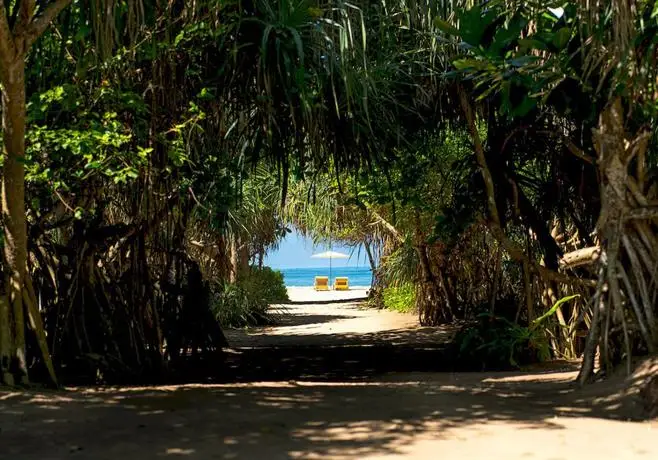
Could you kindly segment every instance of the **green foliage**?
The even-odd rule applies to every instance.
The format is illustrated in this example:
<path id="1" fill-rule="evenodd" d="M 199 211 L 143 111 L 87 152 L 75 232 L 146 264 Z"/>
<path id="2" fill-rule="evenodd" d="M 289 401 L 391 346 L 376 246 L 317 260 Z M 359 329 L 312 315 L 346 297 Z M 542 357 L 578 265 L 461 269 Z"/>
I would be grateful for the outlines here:
<path id="1" fill-rule="evenodd" d="M 267 267 L 260 269 L 252 267 L 248 275 L 237 284 L 227 283 L 216 284 L 212 309 L 221 326 L 227 328 L 237 328 L 271 324 L 275 319 L 276 311 L 271 308 L 271 304 L 282 303 L 289 301 L 282 273 Z"/>
<path id="2" fill-rule="evenodd" d="M 218 321 L 223 328 L 237 328 L 268 324 L 272 321 L 272 317 L 268 311 L 269 307 L 268 303 L 258 296 L 254 296 L 250 293 L 242 286 L 238 284 L 226 283 L 216 285 L 212 309 Z"/>
<path id="3" fill-rule="evenodd" d="M 467 367 L 476 366 L 486 369 L 506 369 L 548 360 L 552 356 L 546 332 L 541 327 L 547 319 L 554 315 L 561 305 L 580 296 L 574 295 L 562 298 L 550 309 L 543 315 L 535 320 L 528 326 L 523 326 L 502 317 L 485 313 L 478 315 L 477 322 L 463 327 L 457 334 L 455 338 L 456 350 L 456 357 L 459 364 Z"/>
<path id="4" fill-rule="evenodd" d="M 471 292 L 454 296 L 458 304 L 479 305 L 489 290 L 482 274 L 491 265 L 486 234 L 479 244 L 459 239 L 486 211 L 481 172 L 474 159 L 471 135 L 464 129 L 458 91 L 480 101 L 477 125 L 495 185 L 495 196 L 505 233 L 535 258 L 554 240 L 542 227 L 555 219 L 579 222 L 578 234 L 589 235 L 598 212 L 596 175 L 564 148 L 564 138 L 574 140 L 591 157 L 591 129 L 609 93 L 644 87 L 653 104 L 630 104 L 638 125 L 657 126 L 639 116 L 645 110 L 655 114 L 655 14 L 643 18 L 632 57 L 647 61 L 646 72 L 601 52 L 615 41 L 603 35 L 616 34 L 612 5 L 589 11 L 575 2 L 355 2 L 201 0 L 197 2 L 115 2 L 98 15 L 98 2 L 73 1 L 28 55 L 28 124 L 26 165 L 31 246 L 53 253 L 46 259 L 30 257 L 38 294 L 48 325 L 79 324 L 68 317 L 106 327 L 97 317 L 107 315 L 107 333 L 96 327 L 94 337 L 115 337 L 116 326 L 141 324 L 145 337 L 157 337 L 150 314 L 178 302 L 176 293 L 155 292 L 152 283 L 175 265 L 180 252 L 197 250 L 194 259 L 213 269 L 202 271 L 215 285 L 213 309 L 222 325 L 237 327 L 271 321 L 269 305 L 287 299 L 281 275 L 269 269 L 253 270 L 236 285 L 224 284 L 227 240 L 236 236 L 249 260 L 273 248 L 287 231 L 279 204 L 286 199 L 289 176 L 300 182 L 291 184 L 296 226 L 318 238 L 339 237 L 350 244 L 367 243 L 377 249 L 384 279 L 390 287 L 383 293 L 385 306 L 401 311 L 413 305 L 419 248 L 426 246 L 432 266 L 446 276 L 446 289 L 456 291 L 455 274 Z M 549 350 L 541 324 L 556 312 L 558 304 L 527 327 L 486 316 L 460 333 L 460 357 L 502 367 L 545 358 Z M 69 268 L 78 266 L 88 256 L 95 271 L 85 280 Z M 119 345 L 139 358 L 139 347 L 154 351 L 156 343 Z M 604 25 L 589 31 L 586 13 L 600 13 Z M 81 301 L 62 311 L 61 298 L 78 291 Z M 518 269 L 502 268 L 503 279 L 522 279 Z M 92 348 L 102 354 L 114 345 L 109 340 Z M 85 293 L 91 286 L 104 294 L 93 299 Z M 564 6 L 564 15 L 552 14 L 547 6 Z M 115 305 L 127 303 L 128 314 L 116 314 Z M 606 76 L 627 72 L 632 81 Z M 528 242 L 529 227 L 542 241 Z M 66 337 L 49 329 L 49 337 Z M 131 280 L 120 288 L 115 280 Z"/>
<path id="5" fill-rule="evenodd" d="M 466 43 L 465 53 L 453 62 L 454 69 L 466 79 L 474 80 L 477 89 L 481 90 L 480 97 L 484 98 L 491 94 L 499 94 L 501 98 L 501 111 L 513 117 L 524 116 L 534 109 L 564 80 L 574 75 L 575 69 L 566 69 L 571 58 L 566 48 L 577 35 L 577 19 L 575 6 L 567 7 L 561 19 L 543 10 L 522 7 L 509 8 L 501 3 L 485 9 L 478 6 L 458 11 L 459 28 L 443 24 L 438 27 L 449 36 L 457 36 Z M 527 26 L 532 21 L 534 33 L 529 34 Z M 538 49 L 548 58 L 542 58 L 537 54 Z"/>
<path id="6" fill-rule="evenodd" d="M 408 239 L 383 260 L 381 270 L 386 283 L 391 286 L 402 287 L 415 282 L 417 275 L 417 269 L 419 262 L 418 253 L 411 243 L 412 242 Z"/>
<path id="7" fill-rule="evenodd" d="M 530 363 L 544 361 L 550 358 L 550 350 L 546 336 L 542 330 L 521 326 L 501 317 L 493 316 L 487 313 L 480 314 L 476 323 L 463 327 L 457 334 L 455 338 L 457 360 L 460 366 L 471 367 L 479 367 L 483 370 L 487 369 L 498 370 L 513 368 Z"/>
<path id="8" fill-rule="evenodd" d="M 284 303 L 289 301 L 287 290 L 284 281 L 283 275 L 280 271 L 271 269 L 270 267 L 264 266 L 263 268 L 251 267 L 249 273 L 244 279 L 240 281 L 241 285 L 252 298 L 257 298 L 260 302 L 269 304 Z"/>
<path id="9" fill-rule="evenodd" d="M 105 177 L 115 184 L 124 184 L 137 178 L 139 169 L 146 165 L 150 149 L 135 145 L 135 126 L 129 127 L 123 122 L 129 110 L 132 118 L 145 112 L 139 97 L 131 93 L 119 91 L 105 85 L 96 88 L 87 96 L 71 85 L 55 86 L 33 98 L 28 105 L 29 130 L 26 136 L 27 149 L 26 156 L 26 181 L 35 185 L 41 184 L 59 191 L 75 189 L 91 180 Z"/>
<path id="10" fill-rule="evenodd" d="M 396 287 L 388 287 L 383 290 L 383 301 L 385 308 L 403 313 L 413 312 L 415 305 L 415 288 L 413 284 L 409 283 Z"/>
<path id="11" fill-rule="evenodd" d="M 279 242 L 289 231 L 282 222 L 280 205 L 281 195 L 280 185 L 275 174 L 260 165 L 248 175 L 242 173 L 241 181 L 234 185 L 241 192 L 237 200 L 230 212 L 230 218 L 228 222 L 231 233 L 240 235 L 243 240 L 249 242 L 249 251 L 250 255 L 263 254 L 267 251 L 277 247 Z"/>

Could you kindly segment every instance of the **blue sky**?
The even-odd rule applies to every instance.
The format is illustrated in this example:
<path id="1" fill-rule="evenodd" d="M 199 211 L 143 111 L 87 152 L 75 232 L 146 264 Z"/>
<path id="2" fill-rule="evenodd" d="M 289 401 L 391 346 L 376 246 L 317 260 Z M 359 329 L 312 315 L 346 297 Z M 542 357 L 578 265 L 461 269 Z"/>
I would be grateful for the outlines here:
<path id="1" fill-rule="evenodd" d="M 320 245 L 314 248 L 312 240 L 303 237 L 296 232 L 292 232 L 281 243 L 279 249 L 266 255 L 264 263 L 274 269 L 293 268 L 327 267 L 330 262 L 326 259 L 315 259 L 310 257 L 315 253 L 322 252 L 329 250 L 328 245 Z M 344 253 L 352 256 L 348 259 L 332 259 L 332 267 L 347 267 L 368 266 L 367 256 L 362 248 L 357 248 L 353 249 L 335 242 L 331 245 L 331 250 Z"/>

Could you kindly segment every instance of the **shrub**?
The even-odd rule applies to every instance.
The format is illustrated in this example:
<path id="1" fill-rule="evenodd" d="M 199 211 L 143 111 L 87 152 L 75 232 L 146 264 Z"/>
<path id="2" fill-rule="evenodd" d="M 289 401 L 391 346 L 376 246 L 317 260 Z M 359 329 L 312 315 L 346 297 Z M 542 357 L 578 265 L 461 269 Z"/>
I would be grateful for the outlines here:
<path id="1" fill-rule="evenodd" d="M 227 283 L 216 285 L 213 294 L 213 312 L 223 328 L 237 328 L 270 324 L 274 321 L 276 312 L 271 308 L 271 304 L 286 302 L 289 300 L 283 280 L 283 274 L 268 267 L 261 269 L 252 267 L 248 275 L 237 284 Z"/>
<path id="2" fill-rule="evenodd" d="M 269 304 L 258 300 L 249 295 L 245 288 L 237 284 L 225 283 L 216 286 L 214 292 L 213 311 L 219 323 L 225 328 L 236 328 L 266 324 L 271 321 L 268 312 Z"/>
<path id="3" fill-rule="evenodd" d="M 528 326 L 523 326 L 510 321 L 505 318 L 485 313 L 478 315 L 476 324 L 467 324 L 456 334 L 454 342 L 456 349 L 455 353 L 459 367 L 469 368 L 478 367 L 482 370 L 500 370 L 514 368 L 525 365 L 548 360 L 552 356 L 546 332 L 542 325 L 546 320 L 555 314 L 560 305 L 579 296 L 574 295 L 562 298 L 543 315 L 535 320 Z"/>
<path id="4" fill-rule="evenodd" d="M 404 313 L 413 311 L 415 307 L 415 289 L 413 283 L 407 283 L 397 287 L 388 287 L 383 290 L 383 301 L 385 308 Z"/>
<path id="5" fill-rule="evenodd" d="M 501 370 L 513 368 L 532 363 L 546 360 L 550 358 L 550 351 L 547 339 L 543 331 L 538 329 L 525 327 L 514 323 L 504 318 L 485 313 L 480 315 L 476 323 L 464 326 L 455 336 L 456 356 L 459 365 L 469 368 L 479 368 L 479 370 Z"/>
<path id="6" fill-rule="evenodd" d="M 290 301 L 284 281 L 283 275 L 280 271 L 274 270 L 269 267 L 264 267 L 260 269 L 256 267 L 251 267 L 249 273 L 240 283 L 252 298 L 256 298 L 268 304 L 282 303 Z"/>

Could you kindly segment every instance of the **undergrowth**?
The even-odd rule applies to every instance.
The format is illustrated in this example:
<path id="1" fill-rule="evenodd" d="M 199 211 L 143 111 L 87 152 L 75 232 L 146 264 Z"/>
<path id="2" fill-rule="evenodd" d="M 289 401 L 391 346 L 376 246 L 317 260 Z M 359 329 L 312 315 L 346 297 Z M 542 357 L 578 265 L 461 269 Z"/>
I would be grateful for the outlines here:
<path id="1" fill-rule="evenodd" d="M 458 366 L 471 369 L 476 368 L 483 370 L 496 370 L 515 369 L 525 365 L 549 360 L 552 356 L 547 334 L 543 325 L 546 320 L 555 314 L 560 305 L 579 296 L 575 295 L 566 297 L 560 300 L 542 316 L 536 319 L 526 326 L 515 323 L 503 317 L 485 313 L 478 315 L 475 322 L 465 325 L 456 335 L 454 340 L 456 357 Z"/>
<path id="2" fill-rule="evenodd" d="M 264 268 L 251 267 L 250 272 L 240 283 L 245 290 L 258 299 L 269 304 L 286 303 L 289 299 L 283 275 L 280 271 L 265 266 Z"/>
<path id="3" fill-rule="evenodd" d="M 391 310 L 406 313 L 414 311 L 415 305 L 415 289 L 413 283 L 408 283 L 398 287 L 388 287 L 383 290 L 383 303 L 385 308 Z"/>
<path id="4" fill-rule="evenodd" d="M 282 274 L 267 267 L 260 269 L 252 267 L 248 275 L 237 284 L 225 283 L 216 287 L 214 294 L 213 311 L 221 326 L 225 328 L 237 328 L 273 324 L 280 312 L 272 305 L 289 301 Z"/>

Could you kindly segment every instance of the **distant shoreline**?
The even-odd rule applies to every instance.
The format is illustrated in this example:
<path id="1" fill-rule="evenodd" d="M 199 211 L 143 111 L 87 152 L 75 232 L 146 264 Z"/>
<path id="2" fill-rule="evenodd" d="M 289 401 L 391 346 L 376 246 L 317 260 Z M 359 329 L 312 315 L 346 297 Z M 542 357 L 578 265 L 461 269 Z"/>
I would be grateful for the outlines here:
<path id="1" fill-rule="evenodd" d="M 290 302 L 294 303 L 299 302 L 310 303 L 317 302 L 321 303 L 343 301 L 347 302 L 354 301 L 362 301 L 368 298 L 370 286 L 350 286 L 350 290 L 342 291 L 331 290 L 325 291 L 315 291 L 313 286 L 289 286 L 287 290 Z"/>
<path id="2" fill-rule="evenodd" d="M 372 271 L 367 267 L 332 267 L 331 271 L 328 267 L 322 267 L 320 268 L 308 268 L 282 269 L 278 270 L 283 274 L 283 282 L 286 287 L 292 287 L 313 288 L 316 276 L 322 276 L 329 277 L 332 285 L 336 277 L 347 277 L 351 288 L 368 288 L 372 284 L 373 278 Z"/>
<path id="3" fill-rule="evenodd" d="M 283 268 L 269 267 L 273 270 L 278 271 L 303 270 L 321 270 L 329 268 L 328 264 L 325 266 L 321 266 L 299 267 L 289 267 Z M 336 269 L 340 270 L 342 269 L 353 270 L 364 270 L 373 271 L 369 266 L 343 266 L 334 264 L 332 269 Z"/>
<path id="4" fill-rule="evenodd" d="M 303 286 L 291 286 L 285 285 L 286 289 L 299 290 L 306 290 L 311 289 L 313 291 L 314 287 L 313 285 Z M 358 291 L 371 289 L 371 285 L 362 285 L 360 286 L 349 286 L 349 290 L 360 290 Z"/>

